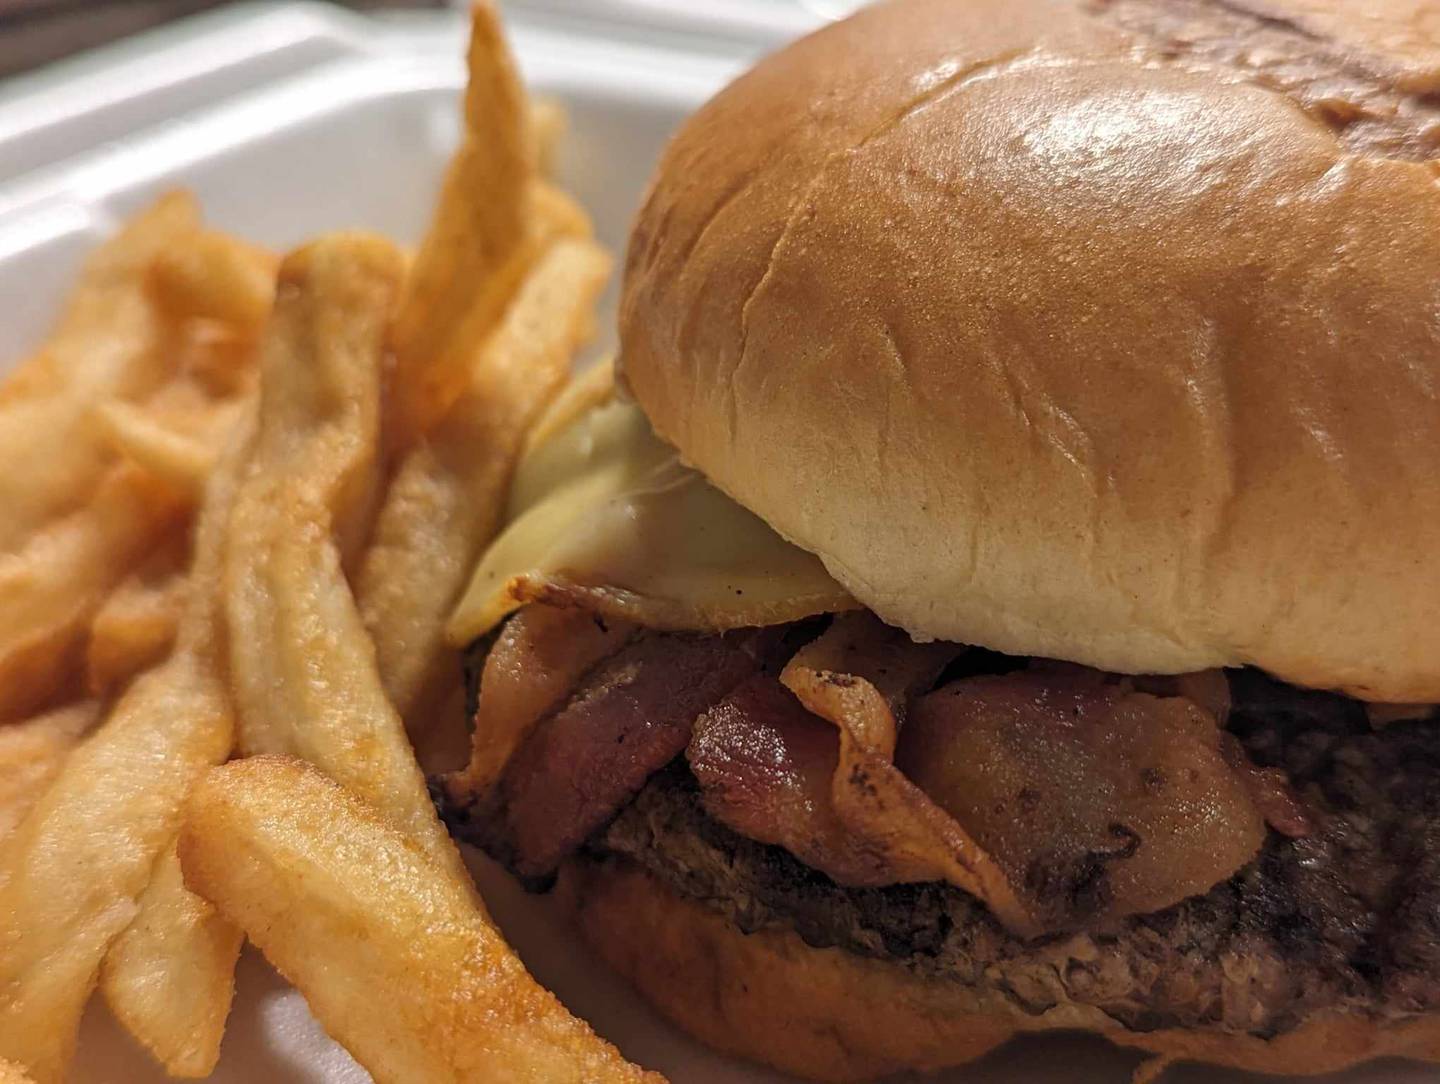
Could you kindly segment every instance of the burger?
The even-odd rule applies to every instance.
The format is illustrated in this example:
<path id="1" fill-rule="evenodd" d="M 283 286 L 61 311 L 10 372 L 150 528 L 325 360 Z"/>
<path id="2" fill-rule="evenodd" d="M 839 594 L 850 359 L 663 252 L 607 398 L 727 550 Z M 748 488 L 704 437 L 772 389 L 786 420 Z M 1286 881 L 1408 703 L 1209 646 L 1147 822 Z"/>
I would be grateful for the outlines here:
<path id="1" fill-rule="evenodd" d="M 899 0 L 867 9 L 768 58 L 697 112 L 668 146 L 633 229 L 623 284 L 618 362 L 580 377 L 533 432 L 511 492 L 508 526 L 482 559 L 450 630 L 467 649 L 475 729 L 470 764 L 435 784 L 449 823 L 540 891 L 557 884 L 600 954 L 671 1018 L 712 1045 L 818 1080 L 853 1080 L 967 1062 L 1019 1033 L 1078 1028 L 1154 1054 L 1148 1072 L 1181 1058 L 1287 1074 L 1324 1072 L 1383 1054 L 1440 1060 L 1440 718 L 1440 406 L 1440 9 L 1418 0 Z"/>

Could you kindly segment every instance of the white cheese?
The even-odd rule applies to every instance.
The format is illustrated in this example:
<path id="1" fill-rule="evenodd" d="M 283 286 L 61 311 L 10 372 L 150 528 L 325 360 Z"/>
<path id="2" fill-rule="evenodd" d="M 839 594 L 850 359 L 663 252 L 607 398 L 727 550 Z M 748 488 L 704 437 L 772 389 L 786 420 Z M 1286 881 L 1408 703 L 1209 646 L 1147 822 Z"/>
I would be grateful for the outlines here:
<path id="1" fill-rule="evenodd" d="M 710 630 L 784 623 L 812 615 L 855 608 L 858 604 L 828 575 L 819 559 L 782 539 L 772 528 L 680 462 L 674 450 L 656 437 L 640 408 L 615 396 L 609 366 L 576 381 L 540 421 L 515 475 L 506 526 L 482 558 L 448 626 L 449 641 L 460 646 L 489 631 L 510 612 L 529 601 L 544 600 L 660 628 Z"/>

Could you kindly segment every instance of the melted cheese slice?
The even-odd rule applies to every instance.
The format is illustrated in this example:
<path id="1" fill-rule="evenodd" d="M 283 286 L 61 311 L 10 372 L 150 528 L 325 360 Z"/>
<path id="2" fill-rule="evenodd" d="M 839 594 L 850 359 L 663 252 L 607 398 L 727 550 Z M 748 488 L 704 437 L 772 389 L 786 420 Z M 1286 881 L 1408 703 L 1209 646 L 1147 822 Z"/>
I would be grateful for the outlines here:
<path id="1" fill-rule="evenodd" d="M 680 463 L 674 450 L 657 438 L 639 408 L 614 396 L 612 369 L 604 365 L 574 383 L 536 426 L 514 478 L 505 528 L 483 556 L 447 628 L 449 641 L 460 646 L 491 630 L 506 615 L 531 600 L 583 607 L 603 615 L 664 629 L 713 630 L 780 624 L 816 614 L 856 608 L 858 604 L 830 577 L 817 557 L 785 541 L 765 522 L 724 495 L 697 472 Z"/>

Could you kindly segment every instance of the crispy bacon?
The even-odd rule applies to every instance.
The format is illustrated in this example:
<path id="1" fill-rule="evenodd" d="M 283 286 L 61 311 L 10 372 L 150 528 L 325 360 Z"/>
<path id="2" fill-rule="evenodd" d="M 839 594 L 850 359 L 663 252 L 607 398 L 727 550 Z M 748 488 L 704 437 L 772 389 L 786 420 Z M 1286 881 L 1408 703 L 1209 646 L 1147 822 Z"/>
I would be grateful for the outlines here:
<path id="1" fill-rule="evenodd" d="M 647 778 L 685 750 L 696 718 L 759 667 L 755 655 L 730 638 L 648 635 L 635 640 L 590 674 L 561 709 L 539 722 L 507 765 L 496 792 L 497 806 L 485 830 L 491 849 L 507 854 L 515 871 L 526 877 L 545 877 L 642 787 Z"/>
<path id="2" fill-rule="evenodd" d="M 487 794 L 496 785 L 511 758 L 535 724 L 569 697 L 580 678 L 600 661 L 617 650 L 635 633 L 635 626 L 623 622 L 598 620 L 584 611 L 532 605 L 515 614 L 500 631 L 484 662 L 473 725 L 471 759 L 465 769 L 448 777 L 443 784 L 452 800 L 473 805 L 476 796 Z"/>
<path id="3" fill-rule="evenodd" d="M 631 798 L 653 773 L 684 751 L 709 814 L 747 837 L 783 847 L 839 883 L 858 887 L 943 879 L 983 900 L 1002 923 L 1021 936 L 1108 924 L 1128 914 L 1160 910 L 1229 876 L 1256 854 L 1268 823 L 1289 836 L 1311 830 L 1304 807 L 1277 772 L 1258 769 L 1214 717 L 1228 710 L 1228 686 L 1221 672 L 1139 680 L 1037 659 L 1020 671 L 966 677 L 929 691 L 964 648 L 951 644 L 917 645 L 867 612 L 839 615 L 817 639 L 803 623 L 725 636 L 669 634 L 598 622 L 583 610 L 530 605 L 504 629 L 483 667 L 473 762 L 445 784 L 448 812 L 461 834 L 481 843 L 523 876 L 544 878 Z"/>
<path id="4" fill-rule="evenodd" d="M 868 885 L 945 879 L 984 900 L 1004 923 L 1022 933 L 1037 932 L 1001 871 L 950 816 L 907 780 L 890 760 L 898 725 L 891 705 L 903 705 L 913 689 L 928 686 L 959 649 L 951 645 L 917 646 L 867 613 L 840 617 L 823 636 L 797 653 L 780 676 L 794 697 L 767 677 L 757 678 L 698 721 L 687 755 L 711 815 L 746 835 L 782 846 L 841 884 Z"/>
<path id="5" fill-rule="evenodd" d="M 808 865 L 824 871 L 841 884 L 864 886 L 894 883 L 895 877 L 883 855 L 857 838 L 837 816 L 829 793 L 839 754 L 835 729 L 809 712 L 771 675 L 760 674 L 749 680 L 697 720 L 686 756 L 702 790 L 704 804 L 713 817 L 751 839 L 783 846 Z"/>
<path id="6" fill-rule="evenodd" d="M 883 623 L 867 610 L 838 616 L 824 634 L 799 649 L 783 670 L 780 681 L 812 712 L 844 730 L 858 744 L 888 759 L 892 758 L 898 732 L 911 696 L 932 687 L 947 664 L 965 651 L 962 646 L 944 642 L 917 644 L 904 632 Z"/>

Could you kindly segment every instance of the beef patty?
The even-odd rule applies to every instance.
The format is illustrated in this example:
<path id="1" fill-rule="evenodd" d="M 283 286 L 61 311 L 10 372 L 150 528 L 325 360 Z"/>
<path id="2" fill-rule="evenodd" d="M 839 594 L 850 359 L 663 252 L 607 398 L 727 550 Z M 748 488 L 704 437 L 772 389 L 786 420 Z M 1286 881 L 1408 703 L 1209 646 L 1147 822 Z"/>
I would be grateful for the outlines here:
<path id="1" fill-rule="evenodd" d="M 858 889 L 842 887 L 780 849 L 740 837 L 705 814 L 683 758 L 652 778 L 636 799 L 588 842 L 587 853 L 594 860 L 634 862 L 682 894 L 721 912 L 744 931 L 791 928 L 809 944 L 897 962 L 924 975 L 1000 992 L 1025 1012 L 1038 1014 L 1065 1002 L 1095 1006 L 1130 1029 L 1207 1028 L 1269 1037 L 1287 1031 L 1318 1011 L 1334 1009 L 1391 1017 L 1440 1010 L 1440 722 L 1415 720 L 1373 729 L 1361 704 L 1343 697 L 1294 689 L 1251 671 L 1230 675 L 1235 705 L 1228 724 L 1258 764 L 1283 768 L 1316 816 L 1316 831 L 1294 840 L 1272 832 L 1257 859 L 1210 891 L 1157 913 L 1130 917 L 1112 929 L 1025 941 L 1006 932 L 973 897 L 941 882 Z"/>

